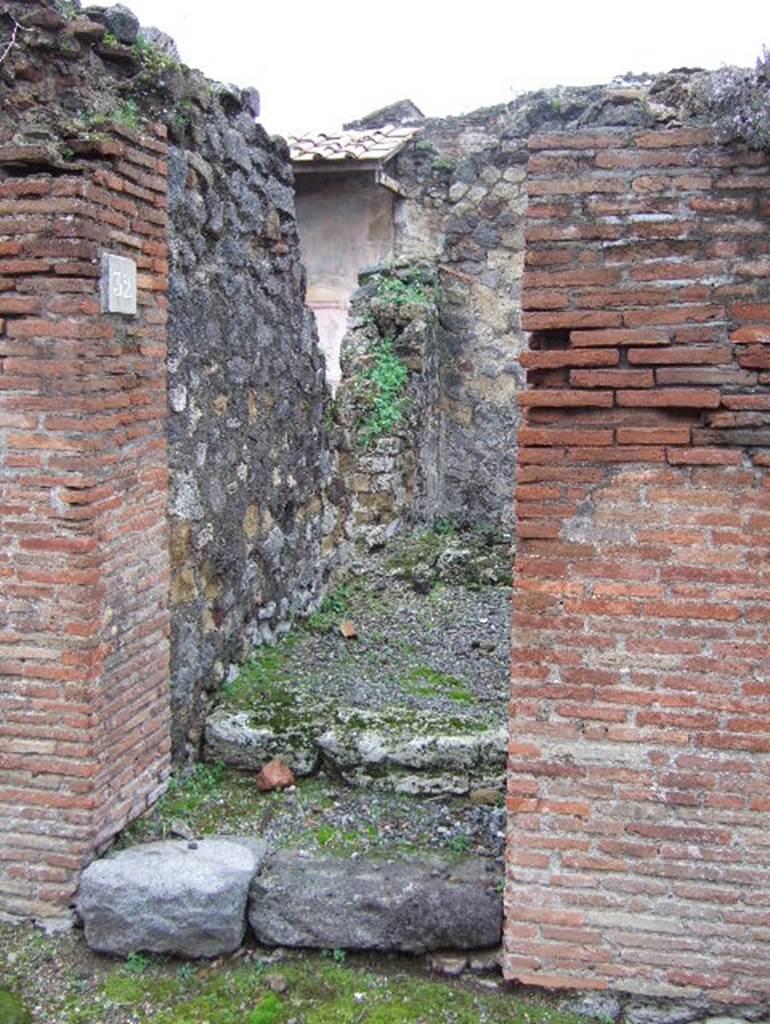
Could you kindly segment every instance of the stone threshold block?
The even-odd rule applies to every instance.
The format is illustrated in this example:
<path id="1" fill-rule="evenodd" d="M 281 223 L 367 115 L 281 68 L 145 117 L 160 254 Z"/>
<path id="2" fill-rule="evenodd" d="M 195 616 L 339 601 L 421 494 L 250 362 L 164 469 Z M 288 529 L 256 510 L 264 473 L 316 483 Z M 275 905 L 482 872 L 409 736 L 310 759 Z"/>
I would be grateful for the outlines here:
<path id="1" fill-rule="evenodd" d="M 131 848 L 92 863 L 83 873 L 77 897 L 77 909 L 84 923 L 86 942 L 94 951 L 125 955 L 135 951 L 169 954 L 187 958 L 211 957 L 232 952 L 240 947 L 246 930 L 246 908 L 250 884 L 266 853 L 263 840 L 231 837 L 153 842 Z"/>
<path id="2" fill-rule="evenodd" d="M 335 856 L 316 856 L 287 849 L 270 858 L 251 884 L 249 920 L 258 942 L 273 946 L 306 947 L 319 949 L 374 950 L 417 954 L 440 949 L 471 949 L 495 946 L 501 941 L 502 903 L 498 885 L 502 876 L 494 863 L 482 858 L 357 859 Z"/>

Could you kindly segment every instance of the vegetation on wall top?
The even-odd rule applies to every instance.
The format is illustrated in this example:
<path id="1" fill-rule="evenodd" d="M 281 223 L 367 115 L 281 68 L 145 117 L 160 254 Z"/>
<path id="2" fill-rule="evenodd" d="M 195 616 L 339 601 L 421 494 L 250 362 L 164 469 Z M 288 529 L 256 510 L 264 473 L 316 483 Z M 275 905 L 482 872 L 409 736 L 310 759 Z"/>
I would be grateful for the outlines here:
<path id="1" fill-rule="evenodd" d="M 707 76 L 699 89 L 697 98 L 704 104 L 713 123 L 718 139 L 722 142 L 740 142 L 752 149 L 770 151 L 770 53 L 765 45 L 753 69 L 725 67 Z"/>

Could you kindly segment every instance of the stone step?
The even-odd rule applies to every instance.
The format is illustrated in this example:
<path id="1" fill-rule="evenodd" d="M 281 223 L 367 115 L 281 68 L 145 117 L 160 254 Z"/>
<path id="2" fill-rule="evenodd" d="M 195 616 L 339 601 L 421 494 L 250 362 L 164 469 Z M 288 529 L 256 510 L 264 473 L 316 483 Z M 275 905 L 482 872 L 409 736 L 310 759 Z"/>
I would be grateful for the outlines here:
<path id="1" fill-rule="evenodd" d="M 453 860 L 431 857 L 400 859 L 354 859 L 336 856 L 318 857 L 306 852 L 285 850 L 268 860 L 250 885 L 249 921 L 258 942 L 274 946 L 423 953 L 430 950 L 483 948 L 500 944 L 502 923 L 502 898 L 499 891 L 500 871 L 493 862 L 481 858 Z"/>
<path id="2" fill-rule="evenodd" d="M 491 726 L 482 720 L 466 717 L 452 717 L 405 709 L 374 710 L 325 704 L 317 700 L 304 703 L 283 702 L 278 712 L 269 706 L 255 711 L 216 710 L 206 721 L 204 759 L 256 771 L 275 757 L 285 762 L 298 777 L 312 774 L 321 767 L 348 785 L 377 787 L 414 795 L 465 795 L 475 788 L 504 785 L 507 733 L 505 726 Z"/>
<path id="3" fill-rule="evenodd" d="M 187 958 L 210 957 L 235 951 L 244 939 L 247 919 L 257 940 L 264 945 L 344 950 L 421 953 L 438 949 L 463 950 L 496 946 L 500 943 L 502 922 L 501 867 L 490 858 L 424 856 L 364 858 L 310 854 L 306 851 L 284 850 L 266 858 L 262 841 L 235 836 L 186 841 L 167 841 L 138 845 L 92 863 L 83 873 L 76 901 L 88 946 L 100 952 L 126 954 L 140 951 L 172 954 Z"/>
<path id="4" fill-rule="evenodd" d="M 75 907 L 83 921 L 86 943 L 96 951 L 126 955 L 135 951 L 171 954 L 184 957 L 211 957 L 235 951 L 243 943 L 249 885 L 265 857 L 266 843 L 255 838 L 216 838 L 193 841 L 175 840 L 141 844 L 91 863 L 81 876 Z"/>

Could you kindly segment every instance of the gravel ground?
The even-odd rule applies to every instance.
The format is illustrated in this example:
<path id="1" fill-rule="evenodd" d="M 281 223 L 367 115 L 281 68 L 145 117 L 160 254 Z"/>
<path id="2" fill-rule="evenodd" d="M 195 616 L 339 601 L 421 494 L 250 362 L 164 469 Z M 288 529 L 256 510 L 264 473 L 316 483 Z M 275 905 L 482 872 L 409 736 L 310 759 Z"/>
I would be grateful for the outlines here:
<path id="1" fill-rule="evenodd" d="M 397 579 L 384 554 L 361 561 L 327 599 L 322 609 L 275 647 L 260 649 L 251 664 L 226 689 L 223 704 L 236 708 L 259 706 L 277 692 L 301 693 L 369 709 L 410 708 L 496 726 L 505 721 L 509 671 L 510 631 L 510 589 L 504 586 L 469 587 L 438 581 L 428 594 L 418 593 L 407 579 Z M 170 835 L 173 827 L 198 835 L 227 832 L 264 836 L 273 850 L 288 845 L 361 855 L 385 851 L 427 849 L 502 858 L 505 820 L 503 792 L 483 791 L 461 798 L 416 798 L 368 788 L 354 789 L 320 773 L 288 791 L 260 794 L 250 774 L 218 766 L 198 765 L 181 776 L 156 808 L 126 832 L 123 843 Z M 354 624 L 358 638 L 344 639 L 339 626 L 346 619 Z"/>
<path id="2" fill-rule="evenodd" d="M 238 834 L 264 837 L 272 851 L 287 846 L 313 851 L 337 852 L 354 857 L 426 850 L 451 854 L 474 854 L 503 860 L 505 817 L 502 793 L 487 794 L 492 803 L 479 805 L 466 798 L 439 799 L 410 797 L 381 791 L 341 787 L 323 775 L 301 781 L 293 789 L 262 793 L 256 787 L 253 775 L 218 766 L 198 765 L 187 777 L 174 781 L 169 792 L 152 811 L 129 828 L 118 840 L 122 846 L 178 834 L 190 837 L 215 834 Z"/>
<path id="3" fill-rule="evenodd" d="M 331 593 L 322 609 L 275 647 L 258 652 L 250 666 L 224 690 L 223 705 L 241 708 L 261 704 L 274 688 L 323 696 L 338 703 L 372 709 L 405 708 L 499 724 L 505 721 L 510 659 L 510 589 L 504 586 L 486 586 L 475 590 L 440 582 L 427 594 L 419 594 L 405 581 L 388 574 L 380 557 L 355 566 L 346 582 Z M 342 622 L 352 623 L 357 637 L 346 639 L 339 630 Z"/>

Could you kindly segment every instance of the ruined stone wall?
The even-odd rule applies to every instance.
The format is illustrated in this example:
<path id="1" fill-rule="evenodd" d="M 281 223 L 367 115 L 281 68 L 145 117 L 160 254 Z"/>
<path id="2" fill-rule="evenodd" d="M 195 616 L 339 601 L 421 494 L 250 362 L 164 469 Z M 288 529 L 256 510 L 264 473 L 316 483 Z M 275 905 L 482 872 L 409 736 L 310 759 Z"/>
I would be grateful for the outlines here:
<path id="1" fill-rule="evenodd" d="M 432 524 L 438 512 L 439 466 L 438 446 L 440 389 L 437 305 L 438 281 L 434 265 L 410 265 L 403 268 L 382 269 L 361 275 L 361 286 L 351 302 L 349 329 L 343 343 L 343 380 L 330 414 L 332 425 L 330 437 L 335 457 L 326 518 L 325 554 L 332 566 L 345 565 L 357 540 L 370 549 L 382 546 L 389 538 L 406 529 Z M 386 428 L 377 428 L 382 374 L 401 373 L 402 381 L 387 404 L 396 410 L 394 422 Z"/>
<path id="2" fill-rule="evenodd" d="M 312 322 L 304 307 L 288 153 L 253 123 L 253 93 L 220 87 L 158 52 L 107 37 L 108 15 L 63 15 L 51 4 L 38 0 L 11 5 L 23 28 L 0 70 L 0 504 L 2 515 L 0 622 L 0 914 L 45 917 L 64 912 L 84 863 L 165 788 L 172 736 L 177 757 L 195 749 L 207 689 L 217 686 L 252 644 L 270 640 L 292 614 L 306 609 L 320 597 L 322 485 L 327 469 L 321 425 L 324 387 Z M 138 303 L 136 316 L 100 313 L 100 260 L 105 252 L 134 259 L 137 267 Z"/>
<path id="3" fill-rule="evenodd" d="M 514 511 L 510 482 L 514 474 L 517 413 L 514 398 L 522 379 L 516 358 L 522 343 L 519 321 L 520 278 L 522 269 L 525 143 L 520 137 L 510 144 L 502 139 L 506 107 L 461 119 L 426 121 L 419 136 L 394 161 L 394 175 L 409 195 L 397 205 L 395 259 L 435 259 L 440 269 L 441 296 L 438 336 L 440 351 L 439 446 L 439 514 L 472 521 L 489 519 L 510 525 Z"/>
<path id="4" fill-rule="evenodd" d="M 322 492 L 326 471 L 322 418 L 325 390 L 313 319 L 303 302 L 304 274 L 299 258 L 290 163 L 283 145 L 269 139 L 237 97 L 231 95 L 197 110 L 192 127 L 170 151 L 169 172 L 171 271 L 169 303 L 169 445 L 172 584 L 172 697 L 175 750 L 197 749 L 207 694 L 223 682 L 231 665 L 244 659 L 251 646 L 270 641 L 291 616 L 305 612 L 320 597 Z"/>
<path id="5" fill-rule="evenodd" d="M 526 418 L 519 435 L 509 785 L 506 976 L 527 984 L 690 999 L 692 1018 L 710 1006 L 766 1007 L 770 987 L 766 894 L 770 889 L 767 823 L 770 737 L 768 554 L 770 550 L 770 322 L 767 155 L 714 146 L 708 130 L 673 129 L 652 131 L 602 130 L 534 135 L 530 140 L 529 193 L 523 327 L 531 332 L 530 351 L 522 355 L 529 387 L 518 399 Z"/>
<path id="6" fill-rule="evenodd" d="M 440 269 L 442 292 L 439 311 L 440 387 L 439 514 L 474 520 L 490 519 L 509 527 L 513 523 L 515 454 L 520 416 L 515 396 L 525 383 L 519 357 L 526 345 L 521 323 L 521 280 L 524 267 L 524 229 L 526 210 L 527 137 L 536 129 L 579 130 L 586 126 L 652 126 L 680 122 L 699 76 L 681 72 L 632 80 L 604 87 L 556 89 L 523 95 L 506 104 L 453 118 L 422 120 L 420 133 L 387 167 L 406 193 L 396 206 L 395 260 L 434 259 Z M 378 115 L 356 123 L 355 127 L 375 127 Z"/>

